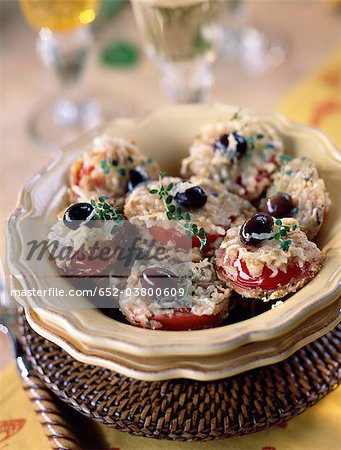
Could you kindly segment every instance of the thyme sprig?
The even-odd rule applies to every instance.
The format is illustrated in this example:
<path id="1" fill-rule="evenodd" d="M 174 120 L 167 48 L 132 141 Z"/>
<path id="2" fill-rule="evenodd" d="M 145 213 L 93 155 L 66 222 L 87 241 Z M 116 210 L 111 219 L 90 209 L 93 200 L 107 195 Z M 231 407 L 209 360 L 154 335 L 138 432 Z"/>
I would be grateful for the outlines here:
<path id="1" fill-rule="evenodd" d="M 286 164 L 291 160 L 293 159 L 293 156 L 291 155 L 286 154 L 282 154 L 282 156 L 281 154 L 279 158 L 281 163 L 281 164 L 285 165 Z"/>
<path id="2" fill-rule="evenodd" d="M 284 170 L 285 165 L 294 158 L 293 157 L 292 155 L 284 154 L 283 154 L 279 156 L 279 160 L 280 166 L 279 168 L 278 166 L 275 172 L 278 173 Z M 292 172 L 292 171 L 288 170 L 290 171 L 287 171 L 284 173 L 290 176 Z"/>
<path id="3" fill-rule="evenodd" d="M 108 174 L 110 171 L 111 167 L 113 167 L 117 169 L 120 175 L 124 176 L 126 175 L 126 171 L 125 167 L 119 165 L 118 161 L 112 158 L 108 158 L 108 160 L 104 159 L 101 160 L 101 167 L 105 174 Z"/>
<path id="4" fill-rule="evenodd" d="M 113 226 L 112 232 L 117 232 L 120 228 L 124 222 L 125 218 L 121 213 L 119 208 L 116 208 L 107 202 L 108 197 L 100 196 L 97 202 L 91 198 L 90 203 L 95 209 L 95 213 L 92 219 L 99 220 L 112 220 L 118 223 Z"/>
<path id="5" fill-rule="evenodd" d="M 295 224 L 291 226 L 283 225 L 283 223 L 281 219 L 276 219 L 275 224 L 276 225 L 274 237 L 275 240 L 279 241 L 280 247 L 283 251 L 288 251 L 290 246 L 292 242 L 290 239 L 286 239 L 289 232 L 294 231 L 299 227 Z"/>
<path id="6" fill-rule="evenodd" d="M 246 159 L 250 159 L 254 150 L 255 150 L 256 146 L 256 145 L 255 141 L 264 139 L 264 134 L 258 133 L 257 134 L 244 137 L 247 143 L 247 150 L 248 148 L 246 155 L 245 154 Z"/>
<path id="7" fill-rule="evenodd" d="M 123 166 L 119 164 L 119 162 L 115 159 L 111 158 L 111 157 L 107 159 L 101 159 L 101 167 L 104 173 L 107 174 L 110 172 L 111 168 L 116 168 L 121 176 L 125 176 L 127 173 L 127 169 L 131 170 L 136 169 L 137 165 L 134 160 L 133 157 L 129 156 L 127 158 L 127 163 L 126 167 Z M 149 156 L 146 160 L 142 160 L 140 164 L 143 165 L 148 165 L 152 163 L 154 158 L 150 157 Z"/>
<path id="8" fill-rule="evenodd" d="M 205 231 L 202 227 L 200 228 L 194 223 L 192 221 L 191 216 L 189 212 L 183 213 L 182 208 L 173 204 L 174 197 L 170 193 L 173 187 L 173 183 L 169 183 L 166 187 L 162 181 L 166 174 L 165 172 L 161 172 L 159 176 L 159 180 L 160 184 L 158 189 L 152 189 L 148 192 L 153 195 L 158 195 L 160 200 L 162 201 L 165 207 L 166 211 L 166 215 L 168 220 L 183 220 L 185 221 L 184 225 L 186 237 L 190 240 L 194 236 L 199 240 L 200 244 L 200 250 L 203 249 L 207 242 L 207 236 Z"/>

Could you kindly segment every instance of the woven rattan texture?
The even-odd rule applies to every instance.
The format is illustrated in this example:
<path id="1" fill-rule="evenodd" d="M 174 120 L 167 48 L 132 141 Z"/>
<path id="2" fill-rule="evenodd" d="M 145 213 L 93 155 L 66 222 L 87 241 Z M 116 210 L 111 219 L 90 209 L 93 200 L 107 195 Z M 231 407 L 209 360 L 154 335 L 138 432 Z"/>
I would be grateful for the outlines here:
<path id="1" fill-rule="evenodd" d="M 188 441 L 203 441 L 226 438 L 255 432 L 292 418 L 314 404 L 337 386 L 341 380 L 341 325 L 328 334 L 298 351 L 288 359 L 280 363 L 247 372 L 231 378 L 210 382 L 199 382 L 181 379 L 157 382 L 148 382 L 135 380 L 106 369 L 78 362 L 57 346 L 36 334 L 22 318 L 23 344 L 38 374 L 48 387 L 62 400 L 81 413 L 102 423 L 134 435 L 165 439 Z"/>

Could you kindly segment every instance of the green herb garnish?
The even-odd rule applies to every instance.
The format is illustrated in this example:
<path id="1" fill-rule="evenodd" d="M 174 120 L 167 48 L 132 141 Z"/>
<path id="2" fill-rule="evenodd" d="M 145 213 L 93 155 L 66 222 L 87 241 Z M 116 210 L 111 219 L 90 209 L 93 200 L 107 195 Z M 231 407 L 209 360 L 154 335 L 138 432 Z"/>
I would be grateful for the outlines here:
<path id="1" fill-rule="evenodd" d="M 97 202 L 91 198 L 90 202 L 92 206 L 93 206 L 95 210 L 95 214 L 93 218 L 99 220 L 112 220 L 122 222 L 125 220 L 123 215 L 121 214 L 120 209 L 116 208 L 107 202 L 108 197 L 104 197 L 100 196 Z"/>
<path id="2" fill-rule="evenodd" d="M 252 135 L 250 136 L 248 136 L 245 138 L 247 142 L 248 147 L 250 150 L 254 150 L 255 148 L 254 136 Z"/>
<path id="3" fill-rule="evenodd" d="M 118 161 L 113 159 L 114 158 L 109 158 L 108 160 L 109 164 L 113 166 L 113 167 L 117 167 L 118 165 Z"/>
<path id="4" fill-rule="evenodd" d="M 166 186 L 163 185 L 162 180 L 166 175 L 166 172 L 161 172 L 159 176 L 159 189 L 152 189 L 148 192 L 153 195 L 158 195 L 160 200 L 162 200 L 166 210 L 166 215 L 168 220 L 184 220 L 185 222 L 184 226 L 186 235 L 189 240 L 194 236 L 199 240 L 200 244 L 200 250 L 203 249 L 207 242 L 207 236 L 205 231 L 202 227 L 199 229 L 196 224 L 191 222 L 191 216 L 189 212 L 186 212 L 185 215 L 180 207 L 176 207 L 173 203 L 173 197 L 170 193 L 173 187 L 173 183 L 170 183 Z"/>
<path id="5" fill-rule="evenodd" d="M 118 161 L 112 158 L 108 158 L 108 160 L 104 159 L 101 160 L 101 166 L 105 174 L 107 174 L 110 172 L 110 168 L 112 167 L 116 168 L 121 176 L 125 176 L 127 172 L 125 167 L 121 166 L 120 166 Z M 134 164 L 134 159 L 130 156 L 128 156 L 127 160 L 129 164 Z"/>
<path id="6" fill-rule="evenodd" d="M 146 160 L 142 160 L 141 163 L 141 165 L 148 165 L 152 163 L 154 161 L 152 157 L 148 157 Z"/>
<path id="7" fill-rule="evenodd" d="M 293 242 L 289 239 L 286 239 L 287 236 L 289 232 L 294 231 L 299 227 L 295 224 L 291 226 L 287 226 L 283 224 L 281 219 L 276 219 L 275 224 L 277 227 L 276 231 L 275 229 L 274 239 L 278 241 L 279 241 L 280 247 L 282 250 L 287 251 L 289 250 L 290 244 Z"/>
<path id="8" fill-rule="evenodd" d="M 282 154 L 284 155 L 280 155 L 279 159 L 282 164 L 287 164 L 292 158 L 293 160 L 293 156 L 292 155 Z"/>
<path id="9" fill-rule="evenodd" d="M 279 160 L 281 165 L 281 167 L 277 167 L 275 171 L 277 173 L 283 171 L 284 167 L 289 161 L 293 159 L 293 156 L 291 155 L 284 154 L 279 156 Z M 284 172 L 286 176 L 287 174 L 289 177 L 292 173 L 292 170 L 288 170 Z"/>
<path id="10" fill-rule="evenodd" d="M 107 161 L 104 159 L 101 160 L 101 165 L 102 169 L 105 174 L 108 174 L 110 170 L 110 166 L 109 168 Z"/>

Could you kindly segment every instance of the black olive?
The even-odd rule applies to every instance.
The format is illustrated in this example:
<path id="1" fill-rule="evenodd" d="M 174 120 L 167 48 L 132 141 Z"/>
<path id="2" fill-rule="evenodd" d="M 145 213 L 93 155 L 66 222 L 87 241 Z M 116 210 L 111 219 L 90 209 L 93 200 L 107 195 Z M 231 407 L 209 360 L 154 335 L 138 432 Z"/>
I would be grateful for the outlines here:
<path id="1" fill-rule="evenodd" d="M 273 227 L 274 223 L 273 218 L 269 214 L 263 213 L 255 213 L 252 217 L 245 221 L 240 230 L 239 236 L 242 243 L 247 246 L 250 245 L 259 245 L 262 241 L 273 237 Z"/>
<path id="2" fill-rule="evenodd" d="M 234 155 L 240 160 L 245 154 L 247 150 L 247 143 L 246 138 L 234 132 L 232 133 L 225 134 L 221 136 L 215 141 L 213 145 L 215 150 L 221 151 L 231 157 Z M 230 146 L 229 138 L 230 134 L 232 134 L 237 143 L 235 151 L 228 147 Z"/>
<path id="3" fill-rule="evenodd" d="M 291 217 L 294 211 L 294 206 L 292 198 L 289 194 L 280 192 L 271 198 L 267 199 L 264 209 L 265 212 L 276 218 Z"/>
<path id="4" fill-rule="evenodd" d="M 195 186 L 185 190 L 184 192 L 179 192 L 175 195 L 175 199 L 178 204 L 186 208 L 200 208 L 206 204 L 207 200 L 207 196 L 204 190 L 199 186 Z"/>
<path id="5" fill-rule="evenodd" d="M 142 287 L 147 289 L 151 288 L 154 290 L 153 295 L 160 296 L 156 292 L 156 288 L 161 290 L 161 297 L 164 293 L 164 290 L 173 288 L 177 289 L 178 285 L 178 277 L 171 271 L 167 269 L 158 267 L 154 267 L 145 269 L 140 276 L 140 282 Z"/>
<path id="6" fill-rule="evenodd" d="M 144 170 L 138 167 L 130 171 L 130 178 L 127 185 L 128 192 L 132 192 L 138 184 L 142 183 L 148 180 L 148 176 Z"/>
<path id="7" fill-rule="evenodd" d="M 221 135 L 213 144 L 214 149 L 217 150 L 224 152 L 226 152 L 229 146 L 229 141 L 228 134 L 223 134 L 225 135 Z"/>
<path id="8" fill-rule="evenodd" d="M 88 221 L 91 216 L 92 216 L 94 211 L 94 207 L 89 203 L 77 203 L 72 205 L 65 211 L 63 219 L 64 224 L 69 228 L 75 230 L 84 222 Z"/>

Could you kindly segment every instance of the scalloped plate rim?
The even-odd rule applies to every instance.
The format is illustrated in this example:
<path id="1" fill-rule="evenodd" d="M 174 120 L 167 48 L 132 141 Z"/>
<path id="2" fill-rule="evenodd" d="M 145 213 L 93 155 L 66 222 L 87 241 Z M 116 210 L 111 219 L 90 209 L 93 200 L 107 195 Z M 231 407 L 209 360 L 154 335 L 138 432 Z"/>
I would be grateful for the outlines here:
<path id="1" fill-rule="evenodd" d="M 64 154 L 68 153 L 68 150 L 58 152 L 54 159 L 28 181 L 22 191 L 17 209 L 13 213 L 8 224 L 8 230 L 13 232 L 13 220 L 20 218 L 31 212 L 32 204 L 29 193 L 44 175 L 51 172 L 59 164 L 63 164 Z M 321 132 L 305 125 L 296 124 L 279 113 L 259 112 L 257 113 L 265 115 L 274 122 L 279 122 L 283 127 L 308 132 L 323 141 L 323 147 L 327 152 L 334 163 L 338 163 L 341 158 L 340 154 L 330 140 Z M 256 340 L 266 340 L 278 336 L 288 328 L 282 323 L 277 329 L 273 325 L 270 329 L 263 329 L 270 325 L 265 320 L 266 312 L 262 321 L 264 325 L 262 330 L 244 330 L 243 337 L 239 337 L 235 344 L 234 348 Z M 132 125 L 142 127 L 156 117 L 165 112 L 174 109 L 174 107 L 168 107 L 161 110 L 157 111 L 146 117 L 141 119 L 121 119 L 112 122 L 125 122 Z M 337 297 L 340 290 L 340 286 L 336 286 L 333 292 L 328 291 L 324 296 L 320 298 L 320 310 Z M 138 345 L 136 342 L 127 344 L 125 350 L 132 354 L 137 351 L 140 353 L 146 347 Z M 287 321 L 291 323 L 291 328 L 298 325 L 308 316 L 302 315 L 295 321 L 292 316 Z M 212 332 L 212 330 L 202 330 L 190 332 L 198 335 L 204 333 L 207 338 Z M 155 347 L 151 346 L 143 353 L 147 356 L 152 353 L 155 354 Z M 213 105 L 208 108 L 228 108 L 233 109 L 233 106 L 223 105 Z M 250 319 L 244 322 L 241 328 L 249 327 L 252 320 L 254 319 Z M 159 347 L 162 354 L 167 348 L 169 351 L 169 343 L 164 346 Z M 340 277 L 336 270 L 331 276 L 336 277 L 336 284 Z M 219 330 L 230 328 L 237 324 L 220 327 Z M 11 264 L 15 271 L 18 267 L 12 259 Z M 155 333 L 156 331 L 143 330 L 143 333 Z M 183 109 L 189 109 L 194 107 L 190 106 L 180 107 Z M 246 111 L 256 112 L 254 109 L 245 108 Z M 78 319 L 73 318 L 78 321 L 78 325 L 73 323 L 74 327 L 81 325 Z M 329 303 L 325 303 L 325 297 L 329 298 Z M 116 341 L 110 338 L 114 344 L 121 343 Z M 109 127 L 105 125 L 100 130 L 104 130 Z M 226 350 L 227 346 L 223 350 L 217 350 L 217 353 Z M 70 146 L 71 151 L 77 143 Z M 164 335 L 168 332 L 157 332 Z M 126 327 L 133 328 L 129 325 L 123 325 Z M 181 332 L 182 336 L 188 332 Z M 210 345 L 217 346 L 217 342 Z M 193 345 L 194 344 L 189 344 L 189 348 Z M 79 141 L 84 141 L 84 137 Z M 219 329 L 214 329 L 213 333 Z M 93 131 L 91 135 L 96 134 Z"/>

